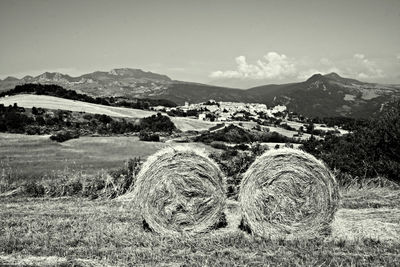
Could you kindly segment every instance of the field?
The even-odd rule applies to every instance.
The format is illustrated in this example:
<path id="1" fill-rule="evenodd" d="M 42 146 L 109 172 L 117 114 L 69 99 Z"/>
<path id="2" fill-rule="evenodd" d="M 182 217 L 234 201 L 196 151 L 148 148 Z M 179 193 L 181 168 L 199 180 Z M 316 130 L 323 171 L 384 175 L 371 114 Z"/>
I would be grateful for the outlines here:
<path id="1" fill-rule="evenodd" d="M 370 185 L 360 189 L 356 186 L 341 189 L 341 203 L 332 226 L 332 233 L 328 237 L 311 239 L 306 236 L 293 239 L 280 238 L 276 239 L 262 238 L 250 235 L 238 229 L 241 217 L 237 202 L 229 199 L 225 211 L 228 225 L 224 228 L 193 237 L 184 236 L 178 237 L 161 236 L 143 229 L 143 221 L 132 203 L 126 199 L 118 198 L 113 200 L 102 198 L 96 200 L 80 197 L 53 197 L 29 198 L 25 196 L 10 197 L 5 195 L 0 195 L 0 266 L 20 265 L 25 266 L 223 266 L 263 266 L 267 265 L 330 266 L 400 266 L 400 188 L 388 184 L 384 186 Z M 117 136 L 111 137 L 83 137 L 62 143 L 51 142 L 47 136 L 31 136 L 15 134 L 0 134 L 0 175 L 9 175 L 14 179 L 38 179 L 52 172 L 76 173 L 81 172 L 90 174 L 121 167 L 124 161 L 130 158 L 137 157 L 144 159 L 163 147 L 177 145 L 173 143 L 143 142 L 136 137 Z M 184 145 L 199 147 L 212 151 L 211 147 L 198 143 L 189 143 Z"/>
<path id="2" fill-rule="evenodd" d="M 86 173 L 94 173 L 102 169 L 110 169 L 122 167 L 124 161 L 130 158 L 139 157 L 143 159 L 169 144 L 164 143 L 154 142 L 143 142 L 138 140 L 138 137 L 82 137 L 61 143 L 51 141 L 48 136 L 34 136 L 15 134 L 8 134 L 0 133 L 0 171 L 11 173 L 15 177 L 39 177 L 49 173 L 63 171 L 82 171 Z M 185 145 L 201 147 L 205 149 L 213 149 L 200 143 L 190 143 Z"/>
<path id="3" fill-rule="evenodd" d="M 0 98 L 0 104 L 3 104 L 7 106 L 16 103 L 20 106 L 26 108 L 39 107 L 47 109 L 59 109 L 97 114 L 104 114 L 113 117 L 140 118 L 147 117 L 156 114 L 156 112 L 137 109 L 133 109 L 120 107 L 114 107 L 89 103 L 50 96 L 42 95 L 21 94 L 7 97 Z M 182 118 L 172 117 L 171 120 L 173 121 L 177 128 L 183 131 L 196 130 L 200 131 L 202 130 L 206 130 L 215 125 L 215 123 L 186 118 Z"/>
<path id="4" fill-rule="evenodd" d="M 398 266 L 400 262 L 400 191 L 387 188 L 371 188 L 355 191 L 342 191 L 342 202 L 333 225 L 332 235 L 325 239 L 263 239 L 249 235 L 236 228 L 239 218 L 237 204 L 231 200 L 227 206 L 228 227 L 195 237 L 182 237 L 176 238 L 160 236 L 143 230 L 140 218 L 132 207 L 132 203 L 116 200 L 90 200 L 79 198 L 20 198 L 0 199 L 0 265 L 17 264 L 28 266 L 115 266 L 127 265 L 174 266 L 188 265 L 192 266 L 287 265 L 314 266 L 318 265 L 341 266 L 346 265 L 385 266 Z"/>

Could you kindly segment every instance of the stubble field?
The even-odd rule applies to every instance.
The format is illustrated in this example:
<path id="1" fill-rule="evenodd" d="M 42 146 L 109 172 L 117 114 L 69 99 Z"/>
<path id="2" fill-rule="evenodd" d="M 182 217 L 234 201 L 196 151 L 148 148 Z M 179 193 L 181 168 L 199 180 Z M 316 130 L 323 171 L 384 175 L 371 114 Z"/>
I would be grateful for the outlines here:
<path id="1" fill-rule="evenodd" d="M 323 239 L 311 239 L 305 236 L 289 240 L 282 237 L 278 239 L 258 238 L 238 229 L 241 217 L 237 202 L 229 199 L 225 212 L 227 219 L 227 227 L 194 237 L 183 236 L 179 237 L 161 236 L 143 229 L 142 220 L 138 212 L 129 201 L 103 199 L 93 200 L 81 197 L 28 198 L 0 196 L 0 265 L 47 266 L 241 266 L 289 265 L 310 266 L 322 265 L 339 266 L 348 265 L 379 266 L 400 266 L 400 189 L 392 186 L 382 187 L 372 185 L 362 188 L 352 187 L 341 190 L 342 199 L 332 227 L 332 235 Z M 12 170 L 15 179 L 31 179 L 38 178 L 51 170 L 56 171 L 94 173 L 100 169 L 110 169 L 120 167 L 126 159 L 139 156 L 144 159 L 161 148 L 173 144 L 163 143 L 139 142 L 136 137 L 85 137 L 61 143 L 50 142 L 46 136 L 32 136 L 9 134 L 2 134 L 0 142 L 2 174 Z M 210 150 L 208 146 L 195 143 L 190 145 Z"/>
<path id="2" fill-rule="evenodd" d="M 392 189 L 370 188 L 356 191 L 342 191 L 342 203 L 332 227 L 332 235 L 325 239 L 310 239 L 306 237 L 292 240 L 278 239 L 264 239 L 252 236 L 238 229 L 237 225 L 240 218 L 236 202 L 229 201 L 226 210 L 228 226 L 210 233 L 191 237 L 167 237 L 144 231 L 140 217 L 130 202 L 115 200 L 89 200 L 81 198 L 22 198 L 0 199 L 0 264 L 20 264 L 28 266 L 117 266 L 188 266 L 228 266 L 249 265 L 253 266 L 276 265 L 284 265 L 315 266 L 320 265 L 341 266 L 345 265 L 382 266 L 398 266 L 400 262 L 400 191 Z"/>

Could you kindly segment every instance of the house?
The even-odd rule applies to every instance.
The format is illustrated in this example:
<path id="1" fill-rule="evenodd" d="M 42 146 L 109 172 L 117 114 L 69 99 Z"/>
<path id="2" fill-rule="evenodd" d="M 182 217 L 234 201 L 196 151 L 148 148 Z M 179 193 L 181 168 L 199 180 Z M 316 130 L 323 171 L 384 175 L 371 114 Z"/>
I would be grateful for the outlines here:
<path id="1" fill-rule="evenodd" d="M 163 106 L 156 106 L 151 108 L 155 111 L 161 111 L 165 110 L 165 107 Z"/>
<path id="2" fill-rule="evenodd" d="M 202 113 L 198 115 L 198 119 L 201 120 L 205 120 L 206 118 L 206 114 L 204 113 Z"/>
<path id="3" fill-rule="evenodd" d="M 282 105 L 278 105 L 276 106 L 272 109 L 272 113 L 275 113 L 287 111 L 285 110 L 287 109 L 286 106 Z"/>

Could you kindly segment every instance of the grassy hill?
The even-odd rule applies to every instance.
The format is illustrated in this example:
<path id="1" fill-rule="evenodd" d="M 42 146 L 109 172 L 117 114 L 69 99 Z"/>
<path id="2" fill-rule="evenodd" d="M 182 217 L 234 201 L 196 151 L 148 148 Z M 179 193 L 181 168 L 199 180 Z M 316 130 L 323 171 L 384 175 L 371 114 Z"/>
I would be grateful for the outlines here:
<path id="1" fill-rule="evenodd" d="M 156 114 L 156 112 L 137 109 L 126 108 L 101 105 L 55 97 L 52 96 L 40 95 L 21 94 L 12 96 L 0 98 L 0 104 L 4 104 L 6 106 L 16 103 L 20 106 L 26 108 L 39 107 L 47 109 L 57 109 L 98 114 L 104 114 L 113 117 L 142 118 Z M 180 131 L 198 130 L 196 131 L 206 130 L 216 124 L 211 122 L 207 122 L 186 118 L 178 118 L 172 117 L 171 119 Z"/>

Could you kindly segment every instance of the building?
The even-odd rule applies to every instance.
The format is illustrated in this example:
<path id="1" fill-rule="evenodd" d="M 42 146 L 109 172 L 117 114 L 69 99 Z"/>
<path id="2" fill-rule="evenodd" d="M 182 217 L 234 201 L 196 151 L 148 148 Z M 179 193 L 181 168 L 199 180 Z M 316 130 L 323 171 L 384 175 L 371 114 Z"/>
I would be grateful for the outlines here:
<path id="1" fill-rule="evenodd" d="M 206 114 L 205 113 L 201 113 L 198 115 L 198 119 L 201 120 L 205 120 L 206 118 Z"/>

